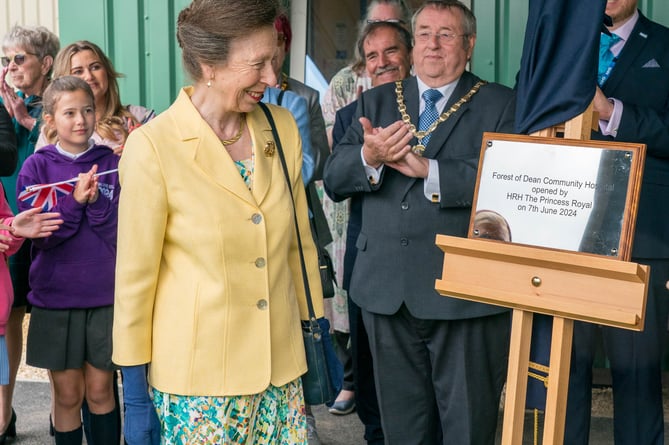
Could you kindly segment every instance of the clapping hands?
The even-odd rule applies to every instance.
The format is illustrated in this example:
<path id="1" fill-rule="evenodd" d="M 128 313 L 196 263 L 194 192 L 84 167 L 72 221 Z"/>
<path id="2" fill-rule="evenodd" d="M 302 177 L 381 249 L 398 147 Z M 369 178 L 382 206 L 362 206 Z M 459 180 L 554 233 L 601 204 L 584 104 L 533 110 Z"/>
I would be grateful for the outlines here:
<path id="1" fill-rule="evenodd" d="M 409 177 L 426 178 L 430 167 L 428 160 L 413 153 L 409 144 L 413 136 L 409 129 L 408 125 L 401 121 L 397 121 L 384 128 L 373 128 L 370 121 L 363 116 L 360 120 L 364 135 L 363 155 L 367 164 L 372 167 L 377 168 L 382 164 L 394 169 Z"/>
<path id="2" fill-rule="evenodd" d="M 9 67 L 4 67 L 1 73 L 0 86 L 0 96 L 6 109 L 11 117 L 15 119 L 20 124 L 29 130 L 35 125 L 35 119 L 29 115 L 27 108 L 22 98 L 17 95 L 15 90 L 7 83 L 6 78 Z"/>

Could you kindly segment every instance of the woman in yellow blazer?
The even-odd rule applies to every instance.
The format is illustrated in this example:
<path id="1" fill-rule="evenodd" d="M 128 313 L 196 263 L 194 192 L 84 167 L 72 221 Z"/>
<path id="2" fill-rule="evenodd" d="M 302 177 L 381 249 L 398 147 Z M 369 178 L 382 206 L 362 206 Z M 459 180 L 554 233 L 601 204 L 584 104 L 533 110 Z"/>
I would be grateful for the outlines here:
<path id="1" fill-rule="evenodd" d="M 276 0 L 196 0 L 179 14 L 177 36 L 183 52 L 183 63 L 194 84 L 182 90 L 171 108 L 129 135 L 120 165 L 121 184 L 114 331 L 113 361 L 124 367 L 124 393 L 132 411 L 136 399 L 125 387 L 134 385 L 139 365 L 149 364 L 148 376 L 164 443 L 306 443 L 306 428 L 300 376 L 307 370 L 300 321 L 308 318 L 290 195 L 268 122 L 257 104 L 267 86 L 277 84 L 271 64 L 277 37 L 272 24 L 277 10 Z M 322 317 L 322 297 L 316 252 L 309 229 L 306 200 L 301 177 L 301 143 L 296 125 L 288 110 L 270 106 L 284 148 L 293 190 L 312 295 L 317 315 Z M 126 400 L 126 436 L 137 433 L 139 417 L 129 414 Z"/>

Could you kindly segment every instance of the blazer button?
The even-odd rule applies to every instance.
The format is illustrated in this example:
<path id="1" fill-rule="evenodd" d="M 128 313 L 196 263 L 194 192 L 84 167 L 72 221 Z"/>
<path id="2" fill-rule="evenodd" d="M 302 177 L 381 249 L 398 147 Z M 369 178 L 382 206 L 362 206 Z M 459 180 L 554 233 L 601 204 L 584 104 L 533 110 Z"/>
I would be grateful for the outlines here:
<path id="1" fill-rule="evenodd" d="M 408 210 L 409 208 L 409 203 L 405 201 L 401 202 L 401 209 L 404 210 Z"/>
<path id="2" fill-rule="evenodd" d="M 260 257 L 255 260 L 255 266 L 258 268 L 262 268 L 264 267 L 266 263 L 264 258 Z"/>
<path id="3" fill-rule="evenodd" d="M 256 305 L 259 310 L 263 310 L 267 309 L 268 304 L 267 300 L 263 299 L 259 299 L 261 300 L 258 300 Z"/>
<path id="4" fill-rule="evenodd" d="M 251 218 L 252 223 L 258 225 L 256 224 L 260 224 L 262 221 L 262 217 L 260 214 L 256 213 L 254 213 Z"/>
<path id="5" fill-rule="evenodd" d="M 401 246 L 405 247 L 408 246 L 409 242 L 410 241 L 406 238 L 401 238 L 400 242 Z"/>

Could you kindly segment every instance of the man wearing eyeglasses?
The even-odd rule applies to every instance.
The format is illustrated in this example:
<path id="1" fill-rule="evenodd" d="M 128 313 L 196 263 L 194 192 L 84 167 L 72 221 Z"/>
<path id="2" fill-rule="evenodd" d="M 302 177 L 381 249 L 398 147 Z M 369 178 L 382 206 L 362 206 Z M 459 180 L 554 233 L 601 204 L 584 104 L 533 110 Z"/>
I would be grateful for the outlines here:
<path id="1" fill-rule="evenodd" d="M 373 357 L 383 431 L 387 445 L 436 444 L 493 444 L 508 354 L 510 318 L 506 309 L 438 295 L 433 286 L 441 274 L 443 255 L 435 245 L 436 233 L 466 237 L 474 191 L 483 131 L 512 132 L 515 103 L 513 91 L 500 85 L 485 82 L 465 70 L 476 41 L 475 17 L 463 3 L 453 0 L 430 0 L 417 10 L 412 21 L 414 44 L 412 52 L 415 76 L 400 82 L 382 85 L 361 95 L 355 120 L 326 164 L 324 179 L 328 190 L 341 197 L 359 196 L 362 203 L 362 227 L 356 241 L 357 253 L 350 284 L 351 295 L 360 306 Z"/>

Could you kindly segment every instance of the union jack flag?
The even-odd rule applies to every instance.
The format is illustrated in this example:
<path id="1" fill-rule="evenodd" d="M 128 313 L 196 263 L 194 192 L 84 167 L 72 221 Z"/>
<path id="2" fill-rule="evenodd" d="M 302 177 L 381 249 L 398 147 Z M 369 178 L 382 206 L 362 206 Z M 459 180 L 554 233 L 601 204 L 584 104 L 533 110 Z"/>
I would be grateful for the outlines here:
<path id="1" fill-rule="evenodd" d="M 44 187 L 41 185 L 34 185 L 28 187 L 17 196 L 20 201 L 28 202 L 33 207 L 40 207 L 45 211 L 51 210 L 56 204 L 59 197 L 69 194 L 74 190 L 74 183 L 62 183 L 58 184 L 54 184 Z"/>

